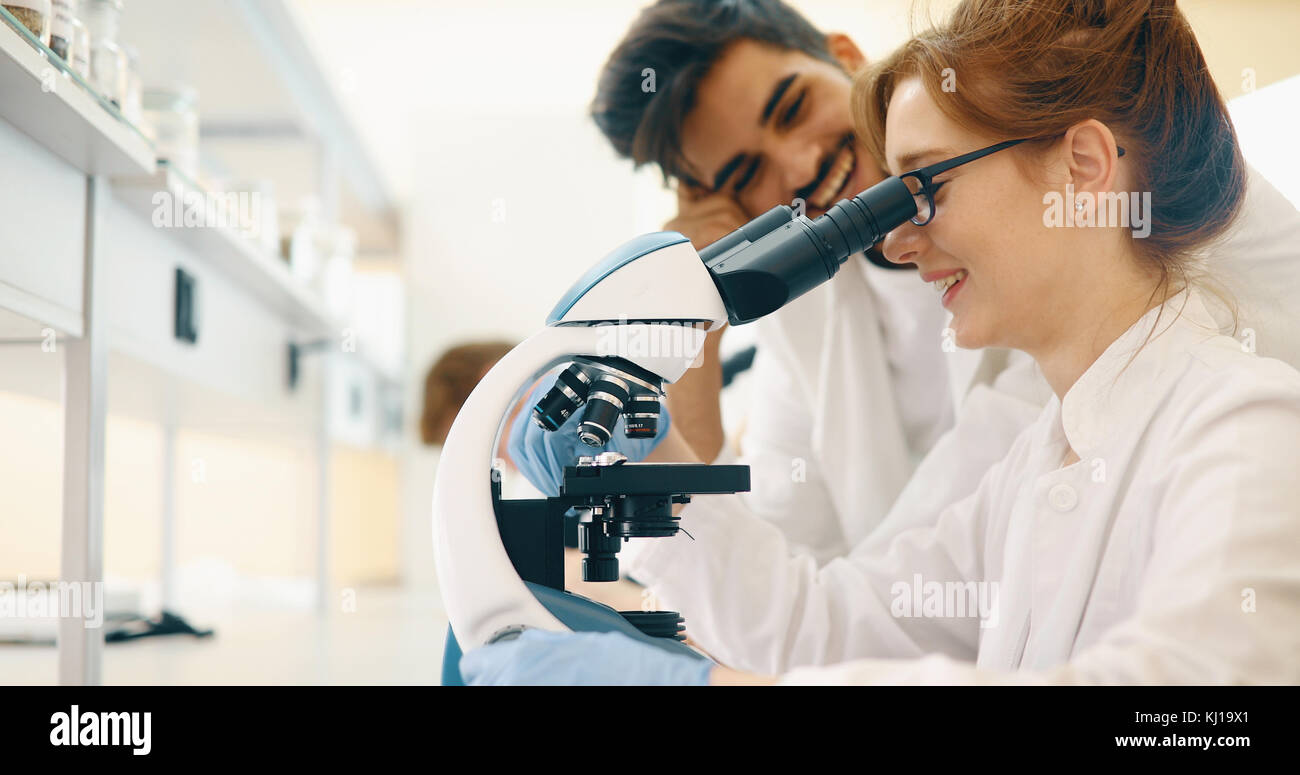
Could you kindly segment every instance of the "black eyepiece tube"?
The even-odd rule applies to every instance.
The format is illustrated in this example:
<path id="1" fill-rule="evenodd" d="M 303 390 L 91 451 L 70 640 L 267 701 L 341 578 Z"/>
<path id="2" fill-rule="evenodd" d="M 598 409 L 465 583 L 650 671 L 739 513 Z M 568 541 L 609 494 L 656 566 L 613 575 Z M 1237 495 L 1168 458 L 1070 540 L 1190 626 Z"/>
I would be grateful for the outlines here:
<path id="1" fill-rule="evenodd" d="M 792 219 L 794 211 L 787 205 L 778 205 L 719 240 L 707 246 L 698 253 L 706 263 L 737 246 L 754 242 Z"/>
<path id="2" fill-rule="evenodd" d="M 750 322 L 772 312 L 833 277 L 847 257 L 863 251 L 916 214 L 915 198 L 902 179 L 892 176 L 853 197 L 839 202 L 814 221 L 802 216 L 791 220 L 789 207 L 777 207 L 699 252 L 720 291 L 732 326 Z"/>

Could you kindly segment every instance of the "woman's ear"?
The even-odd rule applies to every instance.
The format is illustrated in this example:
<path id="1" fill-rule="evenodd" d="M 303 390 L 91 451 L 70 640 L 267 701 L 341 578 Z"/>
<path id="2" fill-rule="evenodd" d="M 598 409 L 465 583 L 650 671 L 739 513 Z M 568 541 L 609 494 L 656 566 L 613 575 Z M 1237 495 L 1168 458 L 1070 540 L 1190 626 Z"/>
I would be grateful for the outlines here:
<path id="1" fill-rule="evenodd" d="M 1073 126 L 1065 133 L 1064 148 L 1071 181 L 1076 192 L 1091 192 L 1094 196 L 1113 191 L 1119 177 L 1118 151 L 1114 136 L 1106 125 L 1094 119 L 1089 119 Z"/>
<path id="2" fill-rule="evenodd" d="M 844 33 L 827 33 L 826 38 L 827 46 L 831 54 L 845 71 L 852 75 L 864 67 L 868 63 L 866 58 L 853 40 Z"/>

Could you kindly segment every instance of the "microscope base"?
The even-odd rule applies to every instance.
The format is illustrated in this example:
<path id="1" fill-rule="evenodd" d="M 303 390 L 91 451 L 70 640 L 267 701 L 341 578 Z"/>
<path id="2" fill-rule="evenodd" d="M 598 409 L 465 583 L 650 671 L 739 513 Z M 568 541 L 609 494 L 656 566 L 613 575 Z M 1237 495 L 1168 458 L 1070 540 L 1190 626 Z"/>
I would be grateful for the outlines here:
<path id="1" fill-rule="evenodd" d="M 621 632 L 633 638 L 673 653 L 697 659 L 709 659 L 693 648 L 673 638 L 648 636 L 631 624 L 618 612 L 608 606 L 578 595 L 531 582 L 525 582 L 538 601 L 571 630 L 591 632 Z M 444 653 L 442 671 L 442 686 L 464 686 L 459 667 L 462 650 L 449 626 Z"/>

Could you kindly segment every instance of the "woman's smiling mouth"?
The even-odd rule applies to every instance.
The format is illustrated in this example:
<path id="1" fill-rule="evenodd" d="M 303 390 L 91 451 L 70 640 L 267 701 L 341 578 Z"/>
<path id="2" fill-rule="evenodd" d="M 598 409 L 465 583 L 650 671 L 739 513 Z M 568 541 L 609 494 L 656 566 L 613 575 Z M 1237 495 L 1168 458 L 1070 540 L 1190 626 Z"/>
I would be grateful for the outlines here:
<path id="1" fill-rule="evenodd" d="M 942 295 L 941 304 L 947 308 L 969 274 L 967 270 L 961 268 L 953 270 L 943 270 L 922 274 L 921 280 L 929 283 Z"/>

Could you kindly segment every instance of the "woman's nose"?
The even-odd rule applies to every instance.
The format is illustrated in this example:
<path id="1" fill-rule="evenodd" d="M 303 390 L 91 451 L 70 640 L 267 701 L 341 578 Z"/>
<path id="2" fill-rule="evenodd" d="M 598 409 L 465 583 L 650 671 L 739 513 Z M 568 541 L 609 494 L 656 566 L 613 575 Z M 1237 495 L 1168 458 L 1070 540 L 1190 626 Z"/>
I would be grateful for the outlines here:
<path id="1" fill-rule="evenodd" d="M 910 264 L 915 263 L 923 248 L 926 240 L 922 227 L 917 226 L 909 221 L 889 232 L 881 242 L 881 250 L 886 259 L 896 264 Z"/>

